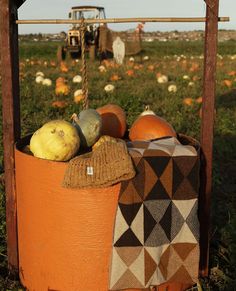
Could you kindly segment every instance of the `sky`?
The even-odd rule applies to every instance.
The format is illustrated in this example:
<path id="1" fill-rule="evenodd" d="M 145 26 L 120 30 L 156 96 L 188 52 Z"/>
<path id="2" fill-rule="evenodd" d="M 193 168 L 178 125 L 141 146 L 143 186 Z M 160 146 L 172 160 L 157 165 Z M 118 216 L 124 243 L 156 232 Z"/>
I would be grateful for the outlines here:
<path id="1" fill-rule="evenodd" d="M 106 17 L 109 18 L 142 17 L 205 17 L 205 4 L 204 0 L 148 0 L 144 1 L 138 0 L 83 0 L 79 1 L 71 0 L 28 0 L 18 9 L 18 19 L 67 19 L 71 6 L 88 5 L 103 6 L 105 9 Z M 180 31 L 204 29 L 204 23 L 146 23 L 143 31 L 163 31 L 180 30 Z M 220 16 L 230 16 L 230 22 L 219 22 L 219 29 L 236 29 L 236 0 L 219 0 L 220 4 L 219 13 Z M 61 31 L 67 31 L 70 25 L 58 25 L 60 24 L 43 25 L 21 24 L 19 27 L 19 34 L 34 33 L 57 33 Z M 135 28 L 137 24 L 128 23 L 130 24 L 109 24 L 110 29 L 121 30 Z"/>

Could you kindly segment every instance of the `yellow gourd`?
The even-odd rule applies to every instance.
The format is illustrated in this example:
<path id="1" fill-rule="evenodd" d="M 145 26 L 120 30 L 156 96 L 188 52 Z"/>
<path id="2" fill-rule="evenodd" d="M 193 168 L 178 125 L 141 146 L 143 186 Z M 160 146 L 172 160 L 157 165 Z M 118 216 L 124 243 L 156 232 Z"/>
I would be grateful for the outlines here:
<path id="1" fill-rule="evenodd" d="M 46 123 L 33 134 L 30 141 L 30 150 L 35 157 L 56 161 L 66 161 L 70 159 L 78 152 L 80 145 L 80 139 L 76 129 L 72 124 L 66 121 L 62 120 L 53 120 Z"/>

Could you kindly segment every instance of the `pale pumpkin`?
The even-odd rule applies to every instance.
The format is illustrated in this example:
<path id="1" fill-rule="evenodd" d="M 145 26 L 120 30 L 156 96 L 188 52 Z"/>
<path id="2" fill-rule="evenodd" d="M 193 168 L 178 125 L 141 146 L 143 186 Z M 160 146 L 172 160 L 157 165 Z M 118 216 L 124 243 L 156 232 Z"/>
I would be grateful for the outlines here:
<path id="1" fill-rule="evenodd" d="M 129 136 L 129 137 L 131 141 L 142 140 L 151 140 L 159 138 L 171 136 L 176 137 L 176 133 L 172 126 L 164 119 L 156 115 L 146 115 L 138 117 L 138 118 L 133 124 L 130 129 Z"/>
<path id="2" fill-rule="evenodd" d="M 72 158 L 78 152 L 80 145 L 80 139 L 78 134 L 76 130 L 72 124 L 66 121 L 62 120 L 53 120 L 46 123 L 33 134 L 30 141 L 30 150 L 35 157 L 56 161 L 66 161 Z"/>
<path id="3" fill-rule="evenodd" d="M 91 147 L 98 139 L 101 135 L 102 124 L 102 120 L 100 115 L 96 110 L 92 109 L 88 109 L 81 111 L 78 116 L 75 112 L 72 116 L 73 124 L 76 128 L 79 134 L 81 142 L 81 146 L 85 148 L 87 147 Z"/>

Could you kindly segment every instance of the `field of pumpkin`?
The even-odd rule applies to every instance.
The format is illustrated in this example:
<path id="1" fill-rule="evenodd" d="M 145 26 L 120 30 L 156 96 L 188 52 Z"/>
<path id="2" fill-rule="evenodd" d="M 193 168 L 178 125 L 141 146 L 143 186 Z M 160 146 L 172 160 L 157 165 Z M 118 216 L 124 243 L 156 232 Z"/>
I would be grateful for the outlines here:
<path id="1" fill-rule="evenodd" d="M 178 133 L 183 133 L 199 139 L 201 116 L 202 94 L 203 56 L 203 43 L 199 41 L 191 42 L 182 42 L 174 41 L 165 43 L 158 42 L 144 43 L 141 55 L 126 58 L 123 65 L 117 66 L 111 58 L 102 62 L 98 60 L 92 62 L 87 58 L 88 90 L 89 109 L 97 109 L 111 103 L 119 105 L 125 112 L 129 129 L 139 115 L 146 109 L 155 113 L 166 120 L 174 129 Z M 236 185 L 235 181 L 236 169 L 236 43 L 232 41 L 219 43 L 217 62 L 217 75 L 214 152 L 212 210 L 212 230 L 210 254 L 210 276 L 202 282 L 204 290 L 234 290 L 235 286 L 236 260 Z M 56 57 L 57 43 L 39 42 L 21 42 L 20 47 L 21 122 L 22 136 L 32 134 L 44 124 L 55 119 L 62 119 L 72 123 L 71 117 L 74 113 L 78 115 L 83 109 L 84 96 L 82 90 L 82 65 L 81 60 L 67 58 L 63 63 L 57 63 Z M 4 183 L 1 183 L 0 200 L 0 286 L 5 290 L 21 290 L 18 282 L 8 276 L 7 267 L 5 217 L 5 204 Z M 2 162 L 3 150 L 0 143 L 0 157 Z M 134 135 L 141 133 L 136 129 Z M 1 166 L 1 175 L 4 168 Z"/>

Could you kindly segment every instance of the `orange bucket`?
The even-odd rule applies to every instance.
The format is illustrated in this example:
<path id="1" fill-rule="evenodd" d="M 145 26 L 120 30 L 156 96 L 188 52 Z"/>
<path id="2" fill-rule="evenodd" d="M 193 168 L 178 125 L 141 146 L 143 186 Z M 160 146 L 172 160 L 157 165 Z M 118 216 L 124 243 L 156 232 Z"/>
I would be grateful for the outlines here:
<path id="1" fill-rule="evenodd" d="M 19 273 L 22 284 L 30 291 L 108 291 L 109 269 L 113 235 L 113 227 L 120 188 L 120 184 L 105 188 L 95 189 L 66 189 L 60 186 L 68 163 L 62 162 L 55 162 L 36 158 L 21 151 L 22 146 L 28 144 L 29 136 L 19 142 L 15 149 L 15 159 L 17 206 L 18 234 L 19 260 Z M 181 284 L 164 284 L 159 290 L 182 290 L 188 287 Z"/>

